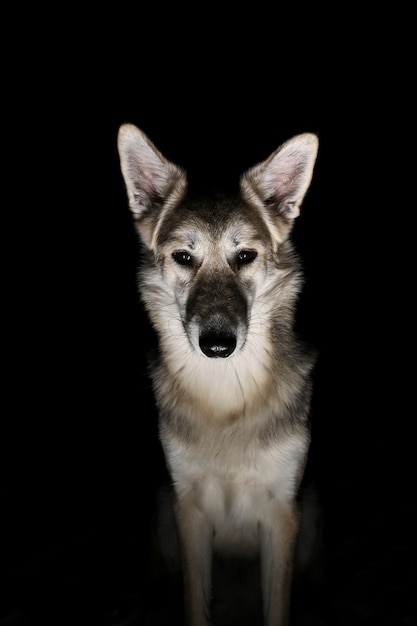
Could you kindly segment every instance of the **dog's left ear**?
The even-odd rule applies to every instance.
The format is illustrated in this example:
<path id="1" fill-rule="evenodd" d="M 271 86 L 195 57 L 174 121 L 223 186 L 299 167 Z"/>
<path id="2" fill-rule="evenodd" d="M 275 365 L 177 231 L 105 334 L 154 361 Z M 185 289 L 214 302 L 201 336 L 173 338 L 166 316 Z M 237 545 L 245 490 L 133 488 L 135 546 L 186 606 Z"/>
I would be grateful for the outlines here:
<path id="1" fill-rule="evenodd" d="M 267 160 L 253 167 L 244 174 L 241 179 L 241 186 L 243 194 L 249 201 L 261 202 L 268 212 L 273 222 L 285 222 L 288 227 L 299 214 L 300 207 L 311 181 L 318 150 L 318 137 L 311 133 L 305 133 L 296 136 L 282 144 Z"/>

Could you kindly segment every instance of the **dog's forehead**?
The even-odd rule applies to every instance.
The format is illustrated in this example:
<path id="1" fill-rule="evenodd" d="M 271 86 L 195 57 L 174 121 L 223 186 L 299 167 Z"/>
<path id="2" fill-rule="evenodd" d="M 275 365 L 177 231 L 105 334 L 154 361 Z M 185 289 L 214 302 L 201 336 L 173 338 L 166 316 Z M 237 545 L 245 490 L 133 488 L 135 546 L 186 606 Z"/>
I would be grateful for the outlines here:
<path id="1" fill-rule="evenodd" d="M 248 204 L 238 195 L 217 195 L 213 196 L 193 197 L 186 199 L 167 214 L 161 225 L 158 239 L 162 240 L 183 239 L 191 239 L 201 236 L 217 239 L 226 237 L 236 245 L 243 241 L 265 235 L 266 225 L 262 217 L 256 209 Z"/>

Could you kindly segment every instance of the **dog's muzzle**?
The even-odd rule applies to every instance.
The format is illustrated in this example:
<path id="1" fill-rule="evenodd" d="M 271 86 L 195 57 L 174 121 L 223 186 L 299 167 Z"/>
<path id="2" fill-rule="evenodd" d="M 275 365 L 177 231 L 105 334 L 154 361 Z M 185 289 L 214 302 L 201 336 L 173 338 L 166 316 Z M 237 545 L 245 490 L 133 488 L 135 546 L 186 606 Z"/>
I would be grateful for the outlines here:
<path id="1" fill-rule="evenodd" d="M 200 348 L 207 357 L 214 358 L 220 357 L 224 358 L 229 356 L 232 354 L 236 347 L 237 342 L 235 334 L 220 332 L 213 330 L 208 330 L 200 334 L 199 343 Z"/>
<path id="2" fill-rule="evenodd" d="M 233 273 L 229 272 L 225 276 L 221 273 L 209 274 L 201 274 L 189 296 L 186 308 L 186 317 L 184 325 L 186 331 L 194 348 L 198 347 L 207 358 L 227 358 L 243 345 L 245 333 L 247 328 L 248 306 L 244 291 L 239 286 Z"/>

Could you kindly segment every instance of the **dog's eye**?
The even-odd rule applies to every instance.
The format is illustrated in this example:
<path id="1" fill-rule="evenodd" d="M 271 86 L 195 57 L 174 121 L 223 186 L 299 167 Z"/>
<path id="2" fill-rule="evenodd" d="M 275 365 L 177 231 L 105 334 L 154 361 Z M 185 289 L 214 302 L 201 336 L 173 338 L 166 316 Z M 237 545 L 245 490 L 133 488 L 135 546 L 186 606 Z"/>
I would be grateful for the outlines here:
<path id="1" fill-rule="evenodd" d="M 191 267 L 193 264 L 193 257 L 186 251 L 177 251 L 172 254 L 172 257 L 177 264 Z"/>
<path id="2" fill-rule="evenodd" d="M 239 252 L 237 256 L 237 263 L 239 267 L 243 265 L 249 264 L 253 262 L 257 256 L 257 254 L 256 250 L 248 249 L 244 249 Z"/>

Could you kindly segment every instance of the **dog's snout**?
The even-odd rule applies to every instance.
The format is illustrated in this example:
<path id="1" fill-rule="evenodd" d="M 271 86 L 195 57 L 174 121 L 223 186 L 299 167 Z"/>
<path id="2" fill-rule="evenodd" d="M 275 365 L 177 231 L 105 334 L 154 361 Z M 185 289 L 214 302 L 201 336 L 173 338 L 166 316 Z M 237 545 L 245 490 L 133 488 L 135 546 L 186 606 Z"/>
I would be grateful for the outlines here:
<path id="1" fill-rule="evenodd" d="M 194 349 L 199 349 L 204 356 L 211 358 L 227 358 L 244 345 L 248 322 L 248 305 L 246 295 L 233 273 L 228 270 L 223 275 L 221 271 L 211 271 L 200 272 L 190 292 L 186 308 L 185 328 Z"/>
<path id="2" fill-rule="evenodd" d="M 212 358 L 220 357 L 224 358 L 230 356 L 236 348 L 236 334 L 221 332 L 210 330 L 200 334 L 199 343 L 202 352 L 208 357 Z"/>

